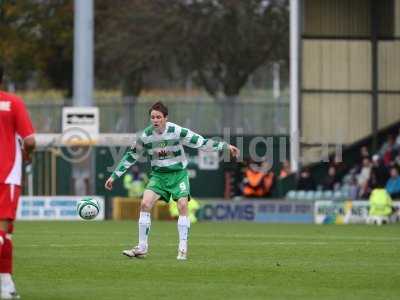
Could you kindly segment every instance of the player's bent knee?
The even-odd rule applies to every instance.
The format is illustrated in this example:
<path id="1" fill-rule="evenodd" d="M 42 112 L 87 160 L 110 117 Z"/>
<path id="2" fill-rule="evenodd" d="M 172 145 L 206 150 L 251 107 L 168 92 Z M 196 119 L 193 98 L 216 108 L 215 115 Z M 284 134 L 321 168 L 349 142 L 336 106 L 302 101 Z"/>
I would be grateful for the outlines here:
<path id="1" fill-rule="evenodd" d="M 178 203 L 178 209 L 183 210 L 187 210 L 188 208 L 188 204 L 186 203 Z"/>
<path id="2" fill-rule="evenodd" d="M 187 199 L 179 199 L 181 200 L 177 201 L 177 204 L 180 215 L 186 215 L 188 212 L 188 203 Z"/>
<path id="3" fill-rule="evenodd" d="M 152 208 L 151 204 L 144 201 L 142 201 L 141 206 L 141 211 L 150 212 L 151 208 Z"/>

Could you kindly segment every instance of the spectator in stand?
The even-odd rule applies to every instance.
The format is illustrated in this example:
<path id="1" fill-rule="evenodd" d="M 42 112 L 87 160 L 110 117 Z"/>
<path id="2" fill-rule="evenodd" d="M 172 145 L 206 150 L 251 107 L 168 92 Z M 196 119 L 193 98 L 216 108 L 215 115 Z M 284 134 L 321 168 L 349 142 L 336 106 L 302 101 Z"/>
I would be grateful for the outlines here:
<path id="1" fill-rule="evenodd" d="M 262 180 L 263 174 L 260 173 L 257 164 L 253 161 L 248 161 L 247 167 L 245 168 L 244 172 L 244 176 L 242 184 L 243 184 L 243 195 L 246 197 L 262 196 Z"/>
<path id="2" fill-rule="evenodd" d="M 362 146 L 360 149 L 360 164 L 362 164 L 363 159 L 366 158 L 371 158 L 369 151 L 367 146 Z"/>
<path id="3" fill-rule="evenodd" d="M 272 170 L 272 164 L 267 161 L 265 161 L 261 163 L 261 166 L 260 170 L 265 174 L 264 177 L 263 182 L 264 180 L 265 195 L 268 196 L 273 188 L 275 183 L 275 175 L 273 171 Z"/>
<path id="4" fill-rule="evenodd" d="M 356 176 L 356 170 L 357 169 L 353 168 L 349 171 L 349 173 L 344 176 L 343 179 L 343 187 L 342 185 L 343 190 L 347 190 L 349 194 L 349 198 L 355 200 L 358 198 L 358 188 Z"/>
<path id="5" fill-rule="evenodd" d="M 243 181 L 243 195 L 246 197 L 263 197 L 268 195 L 271 191 L 272 187 L 274 183 L 274 175 L 271 169 L 271 165 L 267 162 L 263 162 L 260 167 L 254 162 L 250 162 L 248 167 L 245 171 L 245 175 Z"/>
<path id="6" fill-rule="evenodd" d="M 357 184 L 357 180 L 355 175 L 351 175 L 349 182 L 349 195 L 351 199 L 356 200 L 358 197 L 358 193 L 359 189 Z"/>
<path id="7" fill-rule="evenodd" d="M 393 165 L 399 169 L 400 169 L 400 152 L 399 152 L 394 160 L 393 164 L 395 164 Z"/>
<path id="8" fill-rule="evenodd" d="M 306 190 L 304 191 L 314 190 L 316 189 L 316 185 L 314 179 L 313 179 L 311 174 L 309 168 L 304 168 L 301 172 L 298 180 L 296 189 L 299 190 Z"/>
<path id="9" fill-rule="evenodd" d="M 359 192 L 359 197 L 363 198 L 367 198 L 369 193 L 369 188 L 368 190 L 369 185 L 369 181 L 371 173 L 371 169 L 372 169 L 370 160 L 368 158 L 364 158 L 362 163 L 362 167 L 360 172 L 357 176 L 357 182 L 360 189 Z"/>
<path id="10" fill-rule="evenodd" d="M 393 168 L 390 169 L 390 177 L 386 184 L 386 189 L 389 194 L 390 194 L 392 198 L 400 198 L 400 178 L 399 173 L 397 169 L 393 167 Z"/>
<path id="11" fill-rule="evenodd" d="M 396 136 L 395 145 L 395 149 L 399 150 L 400 148 L 400 129 L 399 127 L 397 138 Z"/>
<path id="12" fill-rule="evenodd" d="M 338 189 L 340 185 L 340 181 L 338 179 L 335 167 L 331 166 L 328 169 L 328 173 L 326 177 L 323 181 L 323 189 L 326 190 L 334 190 Z"/>
<path id="13" fill-rule="evenodd" d="M 394 135 L 389 134 L 387 137 L 386 141 L 383 144 L 380 148 L 378 153 L 382 158 L 387 149 L 389 145 L 393 145 L 395 141 L 394 137 L 392 136 Z"/>
<path id="14" fill-rule="evenodd" d="M 330 166 L 335 168 L 337 178 L 341 178 L 345 175 L 346 171 L 346 166 L 343 161 L 341 155 L 336 155 L 330 163 Z"/>
<path id="15" fill-rule="evenodd" d="M 371 191 L 379 186 L 383 187 L 385 186 L 385 182 L 384 181 L 379 179 L 379 178 L 374 171 L 374 169 L 371 169 L 371 171 L 370 178 L 369 178 L 367 186 L 365 187 L 364 194 L 365 195 L 364 198 L 368 198 L 371 192 Z"/>
<path id="16" fill-rule="evenodd" d="M 282 162 L 281 170 L 280 171 L 279 178 L 281 179 L 285 178 L 291 174 L 291 170 L 289 161 L 287 160 L 286 160 Z"/>
<path id="17" fill-rule="evenodd" d="M 393 135 L 388 135 L 387 140 L 382 146 L 379 151 L 379 156 L 383 158 L 383 162 L 386 167 L 389 167 L 392 162 L 395 158 L 397 153 L 396 148 L 395 141 L 396 143 L 395 137 L 394 139 Z"/>
<path id="18" fill-rule="evenodd" d="M 379 185 L 384 187 L 389 177 L 389 173 L 387 168 L 383 165 L 381 160 L 378 154 L 374 154 L 372 158 L 372 168 L 371 172 L 374 174 L 376 182 L 377 184 L 379 181 Z"/>
<path id="19" fill-rule="evenodd" d="M 395 159 L 397 155 L 397 151 L 394 147 L 394 145 L 389 145 L 383 157 L 383 161 L 385 166 L 389 168 L 389 167 L 393 166 L 394 162 Z"/>

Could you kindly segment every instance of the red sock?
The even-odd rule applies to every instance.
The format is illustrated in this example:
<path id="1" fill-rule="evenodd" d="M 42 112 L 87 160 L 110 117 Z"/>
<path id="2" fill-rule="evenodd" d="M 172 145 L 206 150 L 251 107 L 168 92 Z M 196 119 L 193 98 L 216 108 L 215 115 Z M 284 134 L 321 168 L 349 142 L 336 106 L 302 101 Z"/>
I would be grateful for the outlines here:
<path id="1" fill-rule="evenodd" d="M 1 253 L 0 254 L 0 273 L 8 273 L 12 274 L 13 256 L 13 246 L 12 241 L 11 239 L 6 237 L 4 240 L 5 240 L 4 244 L 3 244 Z"/>

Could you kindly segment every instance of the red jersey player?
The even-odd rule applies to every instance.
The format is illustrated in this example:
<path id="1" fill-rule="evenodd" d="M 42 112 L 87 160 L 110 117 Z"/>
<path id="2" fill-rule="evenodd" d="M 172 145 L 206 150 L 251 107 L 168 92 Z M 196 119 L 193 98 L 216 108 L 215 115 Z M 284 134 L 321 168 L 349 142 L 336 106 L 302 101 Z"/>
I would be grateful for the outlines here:
<path id="1" fill-rule="evenodd" d="M 34 130 L 28 113 L 22 100 L 17 96 L 0 90 L 0 281 L 1 285 L 0 290 L 1 294 L 0 299 L 18 299 L 19 295 L 16 292 L 14 283 L 12 279 L 12 246 L 11 235 L 13 231 L 13 222 L 15 219 L 18 202 L 21 190 L 22 160 L 30 160 L 30 155 L 35 147 Z M 0 88 L 2 83 L 3 69 L 0 64 Z"/>

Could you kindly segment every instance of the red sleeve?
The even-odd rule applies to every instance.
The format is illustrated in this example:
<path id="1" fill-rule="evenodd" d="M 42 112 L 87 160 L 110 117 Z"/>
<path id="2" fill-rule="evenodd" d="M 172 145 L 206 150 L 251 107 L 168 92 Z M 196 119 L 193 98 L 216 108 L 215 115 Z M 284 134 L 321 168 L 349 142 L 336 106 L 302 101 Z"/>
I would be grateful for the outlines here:
<path id="1" fill-rule="evenodd" d="M 28 112 L 23 101 L 22 100 L 17 98 L 14 102 L 14 113 L 16 125 L 16 130 L 17 134 L 21 136 L 23 138 L 25 138 L 34 133 L 34 129 Z"/>

